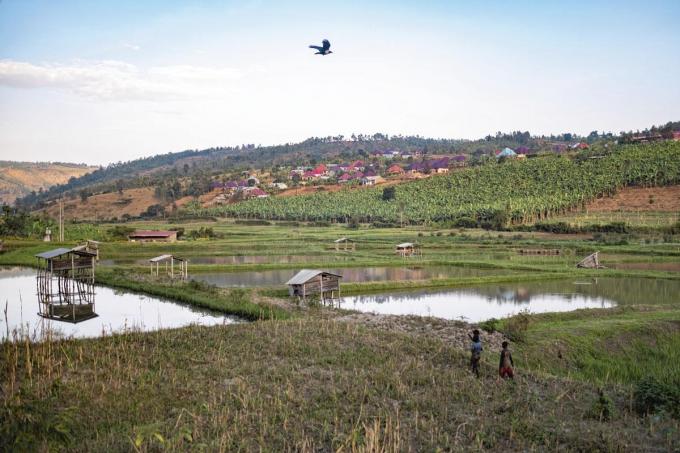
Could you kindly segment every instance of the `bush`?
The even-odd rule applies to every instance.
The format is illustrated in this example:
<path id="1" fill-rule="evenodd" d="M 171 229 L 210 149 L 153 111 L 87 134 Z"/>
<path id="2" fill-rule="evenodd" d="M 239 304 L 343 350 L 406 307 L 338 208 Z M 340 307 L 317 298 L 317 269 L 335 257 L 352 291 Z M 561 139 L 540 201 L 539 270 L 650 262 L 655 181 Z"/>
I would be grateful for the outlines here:
<path id="1" fill-rule="evenodd" d="M 636 383 L 633 395 L 633 406 L 636 412 L 641 416 L 653 413 L 662 410 L 667 410 L 673 417 L 680 418 L 680 385 L 673 385 L 660 382 L 651 376 L 647 376 Z"/>
<path id="2" fill-rule="evenodd" d="M 127 240 L 129 235 L 130 234 L 135 231 L 135 229 L 127 226 L 121 225 L 116 225 L 108 230 L 108 235 L 114 240 Z"/>
<path id="3" fill-rule="evenodd" d="M 520 311 L 518 314 L 506 319 L 503 325 L 502 331 L 511 341 L 518 342 L 524 342 L 526 338 L 526 334 L 531 321 L 529 311 Z"/>
<path id="4" fill-rule="evenodd" d="M 614 414 L 614 405 L 611 399 L 604 393 L 602 389 L 598 389 L 598 396 L 587 415 L 591 418 L 601 421 L 609 421 Z"/>
<path id="5" fill-rule="evenodd" d="M 455 220 L 454 224 L 455 226 L 461 228 L 475 228 L 478 226 L 477 221 L 469 217 L 461 217 Z"/>

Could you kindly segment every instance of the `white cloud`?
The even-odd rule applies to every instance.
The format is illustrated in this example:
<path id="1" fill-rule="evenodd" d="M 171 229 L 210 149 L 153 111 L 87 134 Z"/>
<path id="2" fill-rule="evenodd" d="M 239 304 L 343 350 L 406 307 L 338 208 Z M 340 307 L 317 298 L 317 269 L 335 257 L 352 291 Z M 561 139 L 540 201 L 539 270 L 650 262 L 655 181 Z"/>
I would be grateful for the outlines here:
<path id="1" fill-rule="evenodd" d="M 112 101 L 125 100 L 145 100 L 158 101 L 200 97 L 220 97 L 235 91 L 234 82 L 245 76 L 243 72 L 232 68 L 191 66 L 187 65 L 159 66 L 143 70 L 134 65 L 119 61 L 76 61 L 69 64 L 39 64 L 10 60 L 0 60 L 0 86 L 5 86 L 29 89 L 49 88 L 66 90 L 87 98 Z"/>

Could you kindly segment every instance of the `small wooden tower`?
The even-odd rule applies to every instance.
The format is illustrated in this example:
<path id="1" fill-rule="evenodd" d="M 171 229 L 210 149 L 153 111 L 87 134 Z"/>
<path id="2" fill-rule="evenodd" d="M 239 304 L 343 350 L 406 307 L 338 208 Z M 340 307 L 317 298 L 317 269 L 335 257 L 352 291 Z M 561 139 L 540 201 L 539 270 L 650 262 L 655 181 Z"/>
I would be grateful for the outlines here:
<path id="1" fill-rule="evenodd" d="M 184 279 L 188 278 L 188 260 L 183 258 L 177 257 L 173 255 L 167 254 L 149 259 L 151 275 L 158 277 L 160 274 L 160 264 L 163 262 L 165 273 L 172 278 L 176 278 Z"/>
<path id="2" fill-rule="evenodd" d="M 286 283 L 289 288 L 289 296 L 304 300 L 311 296 L 318 296 L 321 302 L 332 301 L 340 298 L 340 288 L 339 284 L 342 276 L 321 270 L 301 270 Z"/>
<path id="3" fill-rule="evenodd" d="M 75 323 L 98 316 L 94 311 L 95 254 L 79 249 L 59 248 L 35 255 L 40 261 L 36 278 L 39 304 L 39 315 L 47 318 Z"/>
<path id="4" fill-rule="evenodd" d="M 344 237 L 334 240 L 335 251 L 355 251 L 356 243 L 354 240 Z"/>
<path id="5" fill-rule="evenodd" d="M 576 265 L 577 268 L 586 268 L 601 269 L 606 267 L 601 265 L 599 261 L 599 252 L 595 252 L 585 258 Z"/>
<path id="6" fill-rule="evenodd" d="M 405 242 L 397 245 L 396 248 L 396 253 L 402 257 L 405 258 L 405 257 L 422 256 L 422 251 L 420 246 L 421 245 L 409 242 Z"/>

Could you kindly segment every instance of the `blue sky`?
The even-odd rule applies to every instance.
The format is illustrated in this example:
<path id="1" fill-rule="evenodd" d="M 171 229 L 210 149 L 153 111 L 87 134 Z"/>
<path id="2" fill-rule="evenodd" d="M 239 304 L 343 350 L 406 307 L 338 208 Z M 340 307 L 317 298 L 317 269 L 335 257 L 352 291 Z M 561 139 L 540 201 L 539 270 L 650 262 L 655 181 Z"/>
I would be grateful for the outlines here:
<path id="1" fill-rule="evenodd" d="M 246 143 L 269 144 L 301 140 L 310 136 L 381 132 L 457 138 L 477 138 L 497 131 L 528 130 L 534 133 L 609 131 L 636 129 L 680 118 L 679 1 L 582 1 L 300 2 L 239 1 L 63 1 L 1 0 L 0 5 L 0 159 L 70 161 L 102 164 L 171 151 Z M 327 37 L 335 53 L 321 58 L 306 47 Z"/>

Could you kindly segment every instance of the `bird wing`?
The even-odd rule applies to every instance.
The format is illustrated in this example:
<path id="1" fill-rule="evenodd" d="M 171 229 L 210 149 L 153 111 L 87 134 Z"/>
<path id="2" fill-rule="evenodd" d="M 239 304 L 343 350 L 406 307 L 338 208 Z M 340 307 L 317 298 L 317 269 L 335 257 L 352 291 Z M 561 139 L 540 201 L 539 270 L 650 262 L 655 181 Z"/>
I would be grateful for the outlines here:
<path id="1" fill-rule="evenodd" d="M 326 39 L 325 38 L 322 42 L 323 47 L 323 51 L 325 51 L 329 50 L 331 45 L 329 41 Z"/>
<path id="2" fill-rule="evenodd" d="M 319 51 L 323 51 L 323 47 L 319 46 L 311 45 L 309 45 L 309 48 L 315 49 Z"/>

